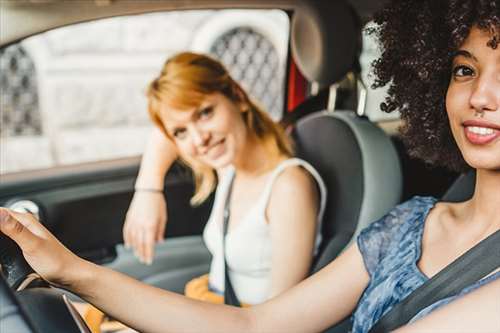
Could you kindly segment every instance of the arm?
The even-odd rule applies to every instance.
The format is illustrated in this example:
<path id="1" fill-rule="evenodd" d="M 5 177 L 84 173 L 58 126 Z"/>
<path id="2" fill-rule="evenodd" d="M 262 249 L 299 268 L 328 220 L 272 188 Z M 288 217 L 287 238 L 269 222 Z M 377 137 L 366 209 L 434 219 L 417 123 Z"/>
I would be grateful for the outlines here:
<path id="1" fill-rule="evenodd" d="M 154 332 L 182 332 L 186 331 L 225 332 L 259 332 L 280 331 L 311 332 L 320 331 L 341 320 L 353 310 L 369 279 L 358 248 L 354 245 L 321 271 L 285 293 L 262 305 L 246 309 L 200 302 L 144 284 L 122 274 L 93 264 L 77 257 L 56 240 L 48 231 L 29 214 L 14 213 L 6 209 L 0 208 L 0 230 L 19 244 L 27 261 L 39 274 L 52 283 L 75 292 L 102 310 L 126 324 L 141 331 Z"/>
<path id="2" fill-rule="evenodd" d="M 305 170 L 298 166 L 286 169 L 279 175 L 274 184 L 268 206 L 266 211 L 268 219 L 273 247 L 271 281 L 271 297 L 275 296 L 297 284 L 308 276 L 312 262 L 314 249 L 319 205 L 319 199 L 314 180 Z"/>
<path id="3" fill-rule="evenodd" d="M 133 248 L 137 256 L 144 262 L 151 263 L 154 255 L 154 247 L 155 243 L 163 239 L 167 217 L 167 210 L 166 201 L 163 192 L 165 174 L 176 159 L 177 157 L 177 151 L 175 145 L 163 134 L 159 128 L 154 127 L 142 158 L 139 172 L 135 186 L 136 190 L 127 213 L 123 229 L 123 236 L 125 245 Z M 145 191 L 140 189 L 153 189 L 159 191 Z"/>
<path id="4" fill-rule="evenodd" d="M 431 313 L 427 316 L 411 324 L 397 330 L 396 333 L 441 332 L 492 332 L 500 332 L 500 279 L 489 283 Z"/>

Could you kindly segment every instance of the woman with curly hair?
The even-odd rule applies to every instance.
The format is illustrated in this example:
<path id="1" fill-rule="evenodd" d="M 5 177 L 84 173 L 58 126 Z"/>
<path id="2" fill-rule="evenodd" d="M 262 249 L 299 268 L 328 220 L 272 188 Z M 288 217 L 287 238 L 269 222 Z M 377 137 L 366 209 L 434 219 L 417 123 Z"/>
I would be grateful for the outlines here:
<path id="1" fill-rule="evenodd" d="M 500 51 L 500 9 L 497 0 L 402 1 L 392 0 L 374 19 L 378 26 L 372 32 L 378 35 L 382 50 L 382 58 L 375 63 L 376 86 L 390 84 L 389 95 L 382 107 L 386 112 L 400 111 L 404 122 L 402 131 L 411 153 L 431 163 L 443 164 L 455 169 L 474 168 L 477 174 L 475 193 L 469 201 L 458 203 L 439 202 L 431 197 L 416 197 L 400 205 L 362 231 L 357 240 L 327 267 L 290 290 L 263 304 L 247 309 L 202 303 L 148 286 L 120 274 L 84 261 L 70 252 L 29 215 L 0 210 L 0 229 L 19 243 L 27 260 L 48 281 L 74 291 L 104 311 L 141 331 L 153 332 L 178 331 L 231 332 L 241 331 L 252 332 L 315 332 L 323 330 L 352 314 L 353 333 L 368 332 L 384 314 L 462 254 L 490 235 L 500 230 Z M 437 331 L 499 331 L 500 270 L 497 270 L 452 296 L 432 304 L 418 313 L 401 331 L 408 332 Z M 134 290 L 133 295 L 125 295 L 122 290 Z M 140 307 L 129 304 L 148 304 Z"/>

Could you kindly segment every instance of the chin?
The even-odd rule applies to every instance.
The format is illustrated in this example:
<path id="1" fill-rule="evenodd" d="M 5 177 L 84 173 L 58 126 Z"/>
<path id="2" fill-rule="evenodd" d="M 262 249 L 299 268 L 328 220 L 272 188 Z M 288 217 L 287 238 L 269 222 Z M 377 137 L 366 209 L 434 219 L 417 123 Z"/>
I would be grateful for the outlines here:
<path id="1" fill-rule="evenodd" d="M 228 166 L 232 163 L 233 159 L 229 154 L 226 154 L 214 160 L 207 161 L 206 164 L 215 169 L 220 169 L 224 168 Z"/>
<path id="2" fill-rule="evenodd" d="M 491 154 L 487 154 L 490 156 L 476 156 L 479 154 L 477 154 L 473 157 L 468 156 L 464 156 L 465 161 L 473 168 L 478 170 L 480 169 L 494 171 L 500 171 L 500 158 L 496 157 L 496 156 L 500 156 L 500 154 L 495 156 L 495 159 L 494 157 L 493 159 Z"/>

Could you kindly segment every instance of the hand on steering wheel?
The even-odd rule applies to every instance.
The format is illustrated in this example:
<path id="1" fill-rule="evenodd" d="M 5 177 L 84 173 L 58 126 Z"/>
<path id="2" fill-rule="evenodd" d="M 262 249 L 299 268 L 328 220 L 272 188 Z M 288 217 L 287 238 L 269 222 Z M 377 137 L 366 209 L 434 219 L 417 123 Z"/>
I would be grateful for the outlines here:
<path id="1" fill-rule="evenodd" d="M 127 213 L 125 223 L 123 229 L 123 234 L 125 246 L 130 247 L 134 250 L 135 255 L 144 263 L 151 264 L 153 260 L 155 243 L 163 241 L 167 219 L 167 205 L 163 192 L 136 191 L 133 198 L 129 209 Z"/>
<path id="2" fill-rule="evenodd" d="M 55 285 L 62 287 L 68 286 L 71 280 L 71 272 L 77 272 L 76 265 L 83 260 L 71 252 L 62 244 L 40 223 L 31 214 L 15 212 L 5 208 L 0 208 L 0 231 L 16 242 L 19 246 L 25 259 L 34 270 L 43 278 L 47 281 Z"/>

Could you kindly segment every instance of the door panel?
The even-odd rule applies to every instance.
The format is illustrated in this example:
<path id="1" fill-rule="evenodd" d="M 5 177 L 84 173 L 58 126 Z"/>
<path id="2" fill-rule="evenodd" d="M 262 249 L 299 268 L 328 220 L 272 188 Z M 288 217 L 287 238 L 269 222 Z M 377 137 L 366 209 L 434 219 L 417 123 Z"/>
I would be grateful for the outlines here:
<path id="1" fill-rule="evenodd" d="M 117 259 L 106 266 L 160 288 L 180 293 L 183 293 L 185 285 L 188 281 L 195 277 L 208 273 L 210 261 L 210 254 L 203 241 L 201 236 L 183 236 L 169 239 L 155 247 L 155 257 L 153 263 L 150 265 L 141 264 L 134 256 L 131 250 L 125 248 L 121 245 L 117 247 Z"/>
<path id="2" fill-rule="evenodd" d="M 138 170 L 139 158 L 108 162 L 87 164 L 76 167 L 54 169 L 36 172 L 3 175 L 0 184 L 0 205 L 7 206 L 17 200 L 31 200 L 39 206 L 41 220 L 62 242 L 78 255 L 99 263 L 110 261 L 116 256 L 115 246 L 123 242 L 122 228 L 126 212 L 133 194 L 133 187 Z M 169 238 L 200 234 L 208 217 L 212 198 L 202 205 L 193 209 L 189 204 L 189 199 L 192 194 L 193 186 L 190 174 L 183 166 L 175 165 L 166 177 L 165 190 L 168 195 L 169 214 L 166 234 Z"/>

